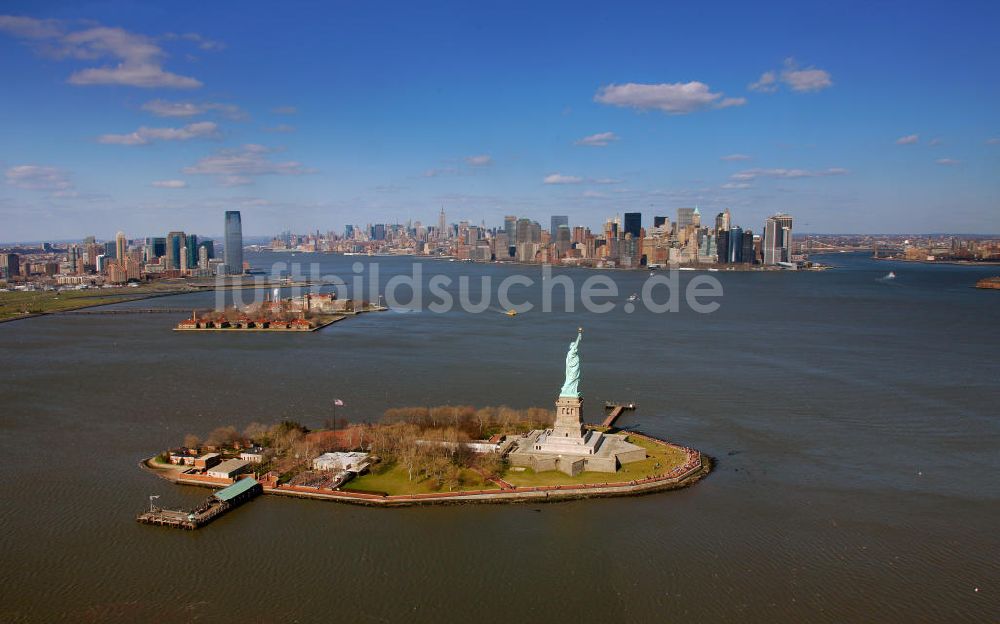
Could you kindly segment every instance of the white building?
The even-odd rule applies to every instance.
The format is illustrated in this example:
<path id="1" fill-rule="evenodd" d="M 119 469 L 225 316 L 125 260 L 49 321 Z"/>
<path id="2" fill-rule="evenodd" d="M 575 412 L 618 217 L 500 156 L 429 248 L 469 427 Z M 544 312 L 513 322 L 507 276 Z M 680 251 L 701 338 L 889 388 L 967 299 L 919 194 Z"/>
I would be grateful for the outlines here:
<path id="1" fill-rule="evenodd" d="M 259 447 L 255 447 L 244 450 L 240 454 L 240 459 L 250 463 L 262 463 L 270 454 L 270 450 Z"/>
<path id="2" fill-rule="evenodd" d="M 207 470 L 206 474 L 211 477 L 227 479 L 234 479 L 240 474 L 246 471 L 249 464 L 247 461 L 236 459 L 230 459 Z"/>
<path id="3" fill-rule="evenodd" d="M 361 474 L 360 473 L 367 469 L 370 464 L 368 457 L 368 453 L 360 452 L 328 452 L 321 455 L 313 460 L 313 469 L 327 471 L 343 471 Z"/>

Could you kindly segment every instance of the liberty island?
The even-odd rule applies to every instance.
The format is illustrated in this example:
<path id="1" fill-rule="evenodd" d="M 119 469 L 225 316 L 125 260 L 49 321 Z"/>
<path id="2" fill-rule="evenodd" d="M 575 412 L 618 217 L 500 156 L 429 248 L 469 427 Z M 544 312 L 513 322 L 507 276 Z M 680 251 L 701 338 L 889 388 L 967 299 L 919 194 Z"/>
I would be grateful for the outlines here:
<path id="1" fill-rule="evenodd" d="M 234 487 L 244 499 L 260 493 L 293 496 L 381 506 L 401 506 L 436 503 L 543 501 L 646 493 L 689 486 L 711 471 L 711 460 L 698 451 L 637 433 L 584 424 L 580 350 L 582 327 L 567 351 L 564 381 L 555 404 L 555 412 L 533 408 L 507 422 L 510 429 L 493 433 L 488 439 L 470 440 L 451 432 L 407 422 L 395 422 L 399 411 L 387 410 L 385 423 L 311 431 L 289 421 L 241 434 L 214 431 L 203 444 L 196 438 L 141 463 L 142 467 L 176 483 L 224 488 L 193 511 L 157 509 L 150 500 L 150 509 L 137 517 L 140 522 L 194 529 L 233 507 L 229 502 Z M 462 408 L 443 407 L 430 409 L 457 417 Z"/>

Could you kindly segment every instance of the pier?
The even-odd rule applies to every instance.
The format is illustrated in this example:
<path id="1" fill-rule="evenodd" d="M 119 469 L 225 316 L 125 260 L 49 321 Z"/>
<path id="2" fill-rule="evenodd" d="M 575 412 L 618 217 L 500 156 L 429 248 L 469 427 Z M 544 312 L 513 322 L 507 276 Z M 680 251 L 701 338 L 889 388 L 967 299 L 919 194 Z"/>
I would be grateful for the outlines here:
<path id="1" fill-rule="evenodd" d="M 609 402 L 611 401 L 605 403 L 605 409 L 610 411 L 608 415 L 602 423 L 602 427 L 611 428 L 619 416 L 626 410 L 635 410 L 637 405 L 633 402 L 623 403 Z"/>
<path id="2" fill-rule="evenodd" d="M 153 506 L 147 511 L 138 515 L 136 520 L 141 523 L 190 530 L 199 528 L 225 513 L 260 494 L 263 490 L 261 484 L 253 478 L 247 478 L 236 482 L 214 493 L 194 509 L 189 511 L 164 509 Z"/>

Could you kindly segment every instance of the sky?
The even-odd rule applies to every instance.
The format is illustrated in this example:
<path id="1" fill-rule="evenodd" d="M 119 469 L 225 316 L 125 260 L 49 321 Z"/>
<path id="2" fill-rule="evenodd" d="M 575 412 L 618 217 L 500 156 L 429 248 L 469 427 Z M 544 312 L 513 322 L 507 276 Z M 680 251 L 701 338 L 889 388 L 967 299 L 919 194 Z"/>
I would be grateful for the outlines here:
<path id="1" fill-rule="evenodd" d="M 209 236 L 222 233 L 224 210 L 241 209 L 246 236 L 343 229 L 344 224 L 419 221 L 433 225 L 443 207 L 449 220 L 500 225 L 505 214 L 531 217 L 547 227 L 551 214 L 569 214 L 571 223 L 599 228 L 608 217 L 637 210 L 648 228 L 654 214 L 675 217 L 677 208 L 696 206 L 709 218 L 728 207 L 735 223 L 759 232 L 768 214 L 790 212 L 800 233 L 1000 233 L 1000 4 L 994 2 L 693 3 L 525 2 L 484 3 L 284 2 L 6 2 L 0 11 L 0 242 L 112 237 L 119 229 L 136 238 L 180 230 Z"/>

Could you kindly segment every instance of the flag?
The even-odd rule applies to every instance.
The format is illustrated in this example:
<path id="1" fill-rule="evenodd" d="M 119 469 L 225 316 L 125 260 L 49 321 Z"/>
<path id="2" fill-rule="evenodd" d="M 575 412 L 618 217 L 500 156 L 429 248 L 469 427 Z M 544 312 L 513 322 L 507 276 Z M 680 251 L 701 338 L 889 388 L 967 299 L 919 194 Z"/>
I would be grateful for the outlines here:
<path id="1" fill-rule="evenodd" d="M 343 406 L 344 404 L 344 402 L 340 399 L 335 399 L 334 401 L 334 405 L 337 406 Z"/>

